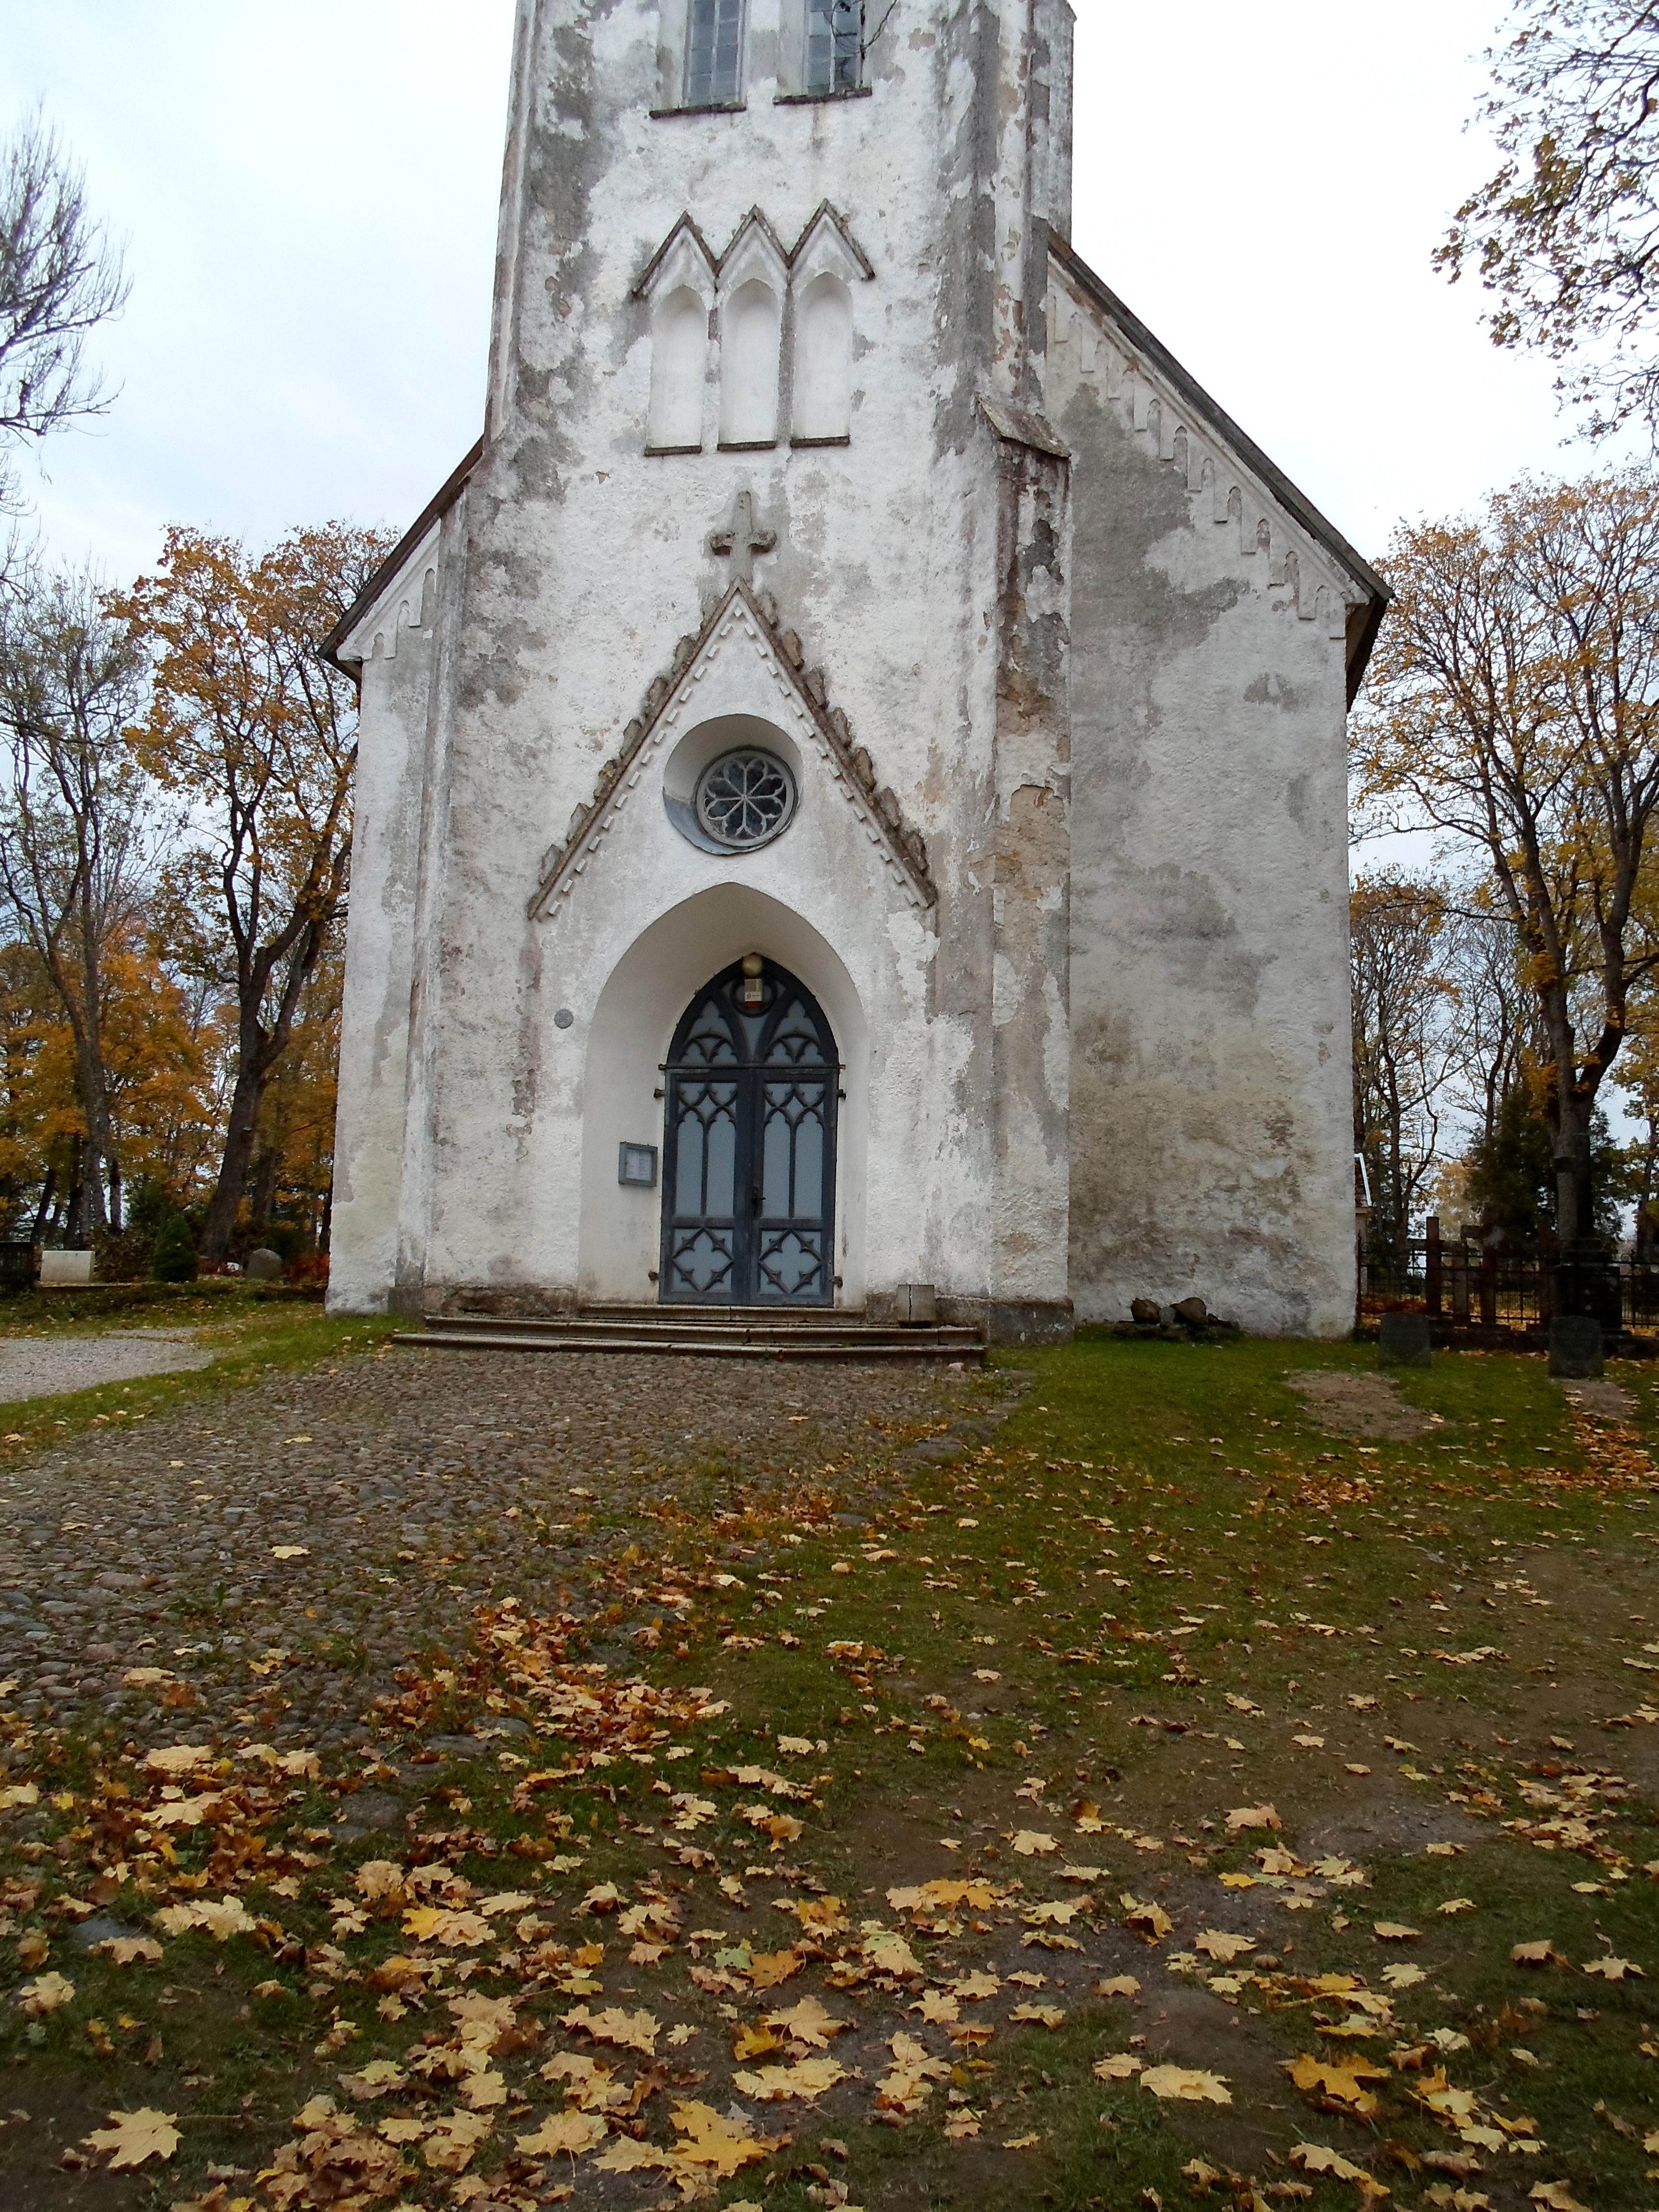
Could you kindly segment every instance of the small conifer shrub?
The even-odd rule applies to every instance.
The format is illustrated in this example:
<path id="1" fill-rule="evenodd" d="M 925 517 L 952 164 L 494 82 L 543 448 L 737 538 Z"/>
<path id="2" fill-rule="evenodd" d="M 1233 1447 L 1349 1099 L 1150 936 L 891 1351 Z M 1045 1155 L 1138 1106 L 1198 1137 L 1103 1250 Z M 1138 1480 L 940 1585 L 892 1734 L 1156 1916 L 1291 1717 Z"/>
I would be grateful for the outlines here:
<path id="1" fill-rule="evenodd" d="M 157 1236 L 152 1264 L 153 1278 L 161 1282 L 185 1282 L 196 1279 L 198 1269 L 195 1241 L 188 1222 L 181 1213 L 173 1213 L 164 1224 Z"/>

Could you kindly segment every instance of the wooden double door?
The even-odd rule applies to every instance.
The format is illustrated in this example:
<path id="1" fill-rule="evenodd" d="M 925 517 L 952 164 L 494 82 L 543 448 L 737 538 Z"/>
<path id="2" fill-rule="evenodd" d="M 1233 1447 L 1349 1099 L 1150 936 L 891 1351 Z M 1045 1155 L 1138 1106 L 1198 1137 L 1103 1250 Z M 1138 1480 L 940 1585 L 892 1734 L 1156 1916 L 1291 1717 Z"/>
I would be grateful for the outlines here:
<path id="1" fill-rule="evenodd" d="M 665 1073 L 665 1127 L 660 1299 L 722 1305 L 827 1305 L 833 1304 L 836 1141 L 840 1070 L 834 1034 L 813 996 L 786 969 L 751 956 L 720 974 L 696 995 L 675 1033 Z"/>

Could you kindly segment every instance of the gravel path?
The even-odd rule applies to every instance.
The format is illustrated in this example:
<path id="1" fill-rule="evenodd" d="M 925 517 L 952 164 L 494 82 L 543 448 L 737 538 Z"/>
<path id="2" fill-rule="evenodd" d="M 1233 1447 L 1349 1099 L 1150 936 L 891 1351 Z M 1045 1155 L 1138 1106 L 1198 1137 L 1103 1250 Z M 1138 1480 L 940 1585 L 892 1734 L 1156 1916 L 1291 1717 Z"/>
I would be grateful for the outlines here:
<path id="1" fill-rule="evenodd" d="M 637 1534 L 647 1548 L 659 1523 L 623 1532 L 586 1521 L 607 1507 L 757 1479 L 816 1474 L 846 1453 L 881 1459 L 885 1428 L 951 1419 L 978 1406 L 970 1378 L 929 1369 L 889 1370 L 571 1353 L 542 1357 L 393 1350 L 248 1384 L 234 1394 L 88 1436 L 0 1473 L 0 1674 L 15 1679 L 12 1710 L 47 1716 L 98 1707 L 137 1735 L 165 1741 L 210 1726 L 255 1727 L 270 1740 L 360 1741 L 358 1717 L 405 1654 L 431 1640 L 453 1646 L 479 1602 L 508 1591 L 530 1606 L 583 1601 L 584 1569 Z M 137 1688 L 122 1685 L 131 1668 L 163 1668 L 170 1680 Z M 611 1629 L 618 1659 L 627 1653 L 625 1621 Z M 128 1354 L 184 1348 L 116 1342 Z"/>
<path id="2" fill-rule="evenodd" d="M 201 1368 L 220 1354 L 195 1346 L 195 1332 L 187 1330 L 140 1329 L 105 1332 L 95 1336 L 17 1341 L 0 1346 L 0 1403 L 67 1393 L 154 1375 Z"/>

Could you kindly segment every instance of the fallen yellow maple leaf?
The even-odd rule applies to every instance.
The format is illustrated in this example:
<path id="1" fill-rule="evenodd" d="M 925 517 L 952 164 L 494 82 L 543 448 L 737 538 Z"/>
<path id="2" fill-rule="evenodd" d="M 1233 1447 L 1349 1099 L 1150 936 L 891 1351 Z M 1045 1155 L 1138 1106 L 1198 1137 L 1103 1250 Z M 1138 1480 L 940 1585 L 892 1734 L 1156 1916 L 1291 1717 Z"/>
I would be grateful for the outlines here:
<path id="1" fill-rule="evenodd" d="M 489 1923 L 478 1913 L 439 1907 L 410 1907 L 404 1913 L 402 1924 L 404 1932 L 418 1941 L 435 1941 L 451 1948 L 472 1948 L 492 1940 L 493 1933 Z"/>
<path id="2" fill-rule="evenodd" d="M 625 2136 L 614 2137 L 592 2161 L 595 2170 L 615 2172 L 667 2169 L 673 2164 L 670 2154 L 652 2144 Z"/>
<path id="3" fill-rule="evenodd" d="M 578 2007 L 562 2016 L 562 2024 L 569 2029 L 584 2028 L 592 2038 L 625 2048 L 635 2049 L 647 2056 L 655 2056 L 655 2039 L 660 2032 L 660 2023 L 647 2010 L 632 2013 L 612 2006 L 595 2015 L 586 2007 Z"/>
<path id="4" fill-rule="evenodd" d="M 216 1941 L 224 1942 L 234 1935 L 254 1933 L 258 1923 L 235 1898 L 172 1905 L 162 1908 L 152 1916 L 153 1923 L 165 1935 L 176 1936 L 198 1929 L 212 1935 Z"/>
<path id="5" fill-rule="evenodd" d="M 923 1970 L 903 1936 L 867 1923 L 861 1948 L 864 1958 L 878 1971 L 901 1977 L 921 1976 Z"/>
<path id="6" fill-rule="evenodd" d="M 486 1917 L 491 1918 L 524 1911 L 536 1903 L 534 1896 L 516 1890 L 494 1893 L 477 1900 L 476 1909 Z"/>
<path id="7" fill-rule="evenodd" d="M 671 2118 L 681 2139 L 674 2146 L 673 2160 L 686 2166 L 706 2168 L 718 2179 L 726 2179 L 746 2165 L 764 2158 L 784 2143 L 786 2137 L 757 2136 L 743 2124 L 733 2123 L 707 2105 L 694 2100 L 675 2106 Z"/>
<path id="8" fill-rule="evenodd" d="M 1368 2197 L 1384 2197 L 1391 2193 L 1387 2186 L 1376 2181 L 1365 2169 L 1357 2165 L 1335 2149 L 1322 2145 L 1303 2142 L 1293 2146 L 1289 2154 L 1291 2160 L 1310 2173 L 1329 2173 L 1335 2178 L 1358 2184 Z"/>
<path id="9" fill-rule="evenodd" d="M 1273 1832 L 1281 1832 L 1283 1824 L 1274 1807 L 1269 1802 L 1262 1805 L 1231 1809 L 1226 1815 L 1227 1828 L 1230 1834 L 1254 1829 L 1265 1829 Z"/>
<path id="10" fill-rule="evenodd" d="M 402 1895 L 405 1872 L 399 1863 L 385 1860 L 370 1860 L 358 1866 L 354 1875 L 354 1884 L 360 1895 L 372 1902 Z"/>
<path id="11" fill-rule="evenodd" d="M 808 1996 L 792 2007 L 764 2015 L 766 2026 L 780 2030 L 794 2039 L 822 2049 L 830 2037 L 849 2027 L 853 2022 L 831 2014 L 816 1996 Z"/>
<path id="12" fill-rule="evenodd" d="M 1231 2092 L 1223 2078 L 1213 2073 L 1164 2064 L 1144 2070 L 1140 2076 L 1140 2087 L 1158 2098 L 1231 2104 Z"/>
<path id="13" fill-rule="evenodd" d="M 811 2099 L 821 2094 L 846 2077 L 845 2069 L 831 2058 L 805 2058 L 790 2065 L 774 2065 L 734 2074 L 733 2080 L 738 2091 L 765 2101 L 775 2101 L 799 2097 Z"/>
<path id="14" fill-rule="evenodd" d="M 341 2073 L 338 2079 L 349 2095 L 367 2100 L 373 2100 L 406 2087 L 409 2076 L 395 2062 L 385 2059 L 373 2060 L 356 2073 Z"/>
<path id="15" fill-rule="evenodd" d="M 1255 1942 L 1248 1937 L 1214 1929 L 1206 1929 L 1200 1932 L 1194 1942 L 1194 1949 L 1224 1963 L 1257 1948 Z"/>
<path id="16" fill-rule="evenodd" d="M 544 2157 L 562 2153 L 574 2157 L 587 2153 L 605 2139 L 607 2126 L 602 2117 L 572 2108 L 545 2119 L 535 2132 L 514 2137 L 518 2152 L 530 2157 Z"/>
<path id="17" fill-rule="evenodd" d="M 146 1770 L 172 1775 L 185 1773 L 210 1760 L 213 1755 L 210 1747 L 203 1746 L 180 1745 L 151 1749 L 143 1763 Z"/>
<path id="18" fill-rule="evenodd" d="M 1124 1913 L 1124 1923 L 1149 1942 L 1160 1942 L 1171 1932 L 1173 1923 L 1169 1915 L 1154 1901 L 1142 1902 L 1127 1892 L 1120 1897 Z"/>
<path id="19" fill-rule="evenodd" d="M 1021 1829 L 1013 1837 L 1012 1847 L 1016 1854 L 1022 1856 L 1042 1856 L 1053 1852 L 1057 1847 L 1056 1840 L 1053 1836 L 1038 1832 Z"/>
<path id="20" fill-rule="evenodd" d="M 758 1990 L 775 1987 L 791 1978 L 800 1969 L 804 1962 L 799 1954 L 792 1949 L 777 1954 L 752 1954 L 746 1974 L 752 1988 Z"/>
<path id="21" fill-rule="evenodd" d="M 163 2160 L 171 2159 L 182 2139 L 174 2123 L 178 2116 L 147 2107 L 129 2112 L 112 2112 L 107 2115 L 111 2126 L 90 2133 L 84 2140 L 87 2147 L 99 2153 L 108 2153 L 111 2170 L 135 2167 L 154 2158 Z"/>
<path id="22" fill-rule="evenodd" d="M 149 1937 L 106 1937 L 91 1946 L 94 1954 L 106 1956 L 118 1966 L 124 1966 L 139 1960 L 152 1963 L 161 1960 L 164 1954 L 162 1947 Z"/>
<path id="23" fill-rule="evenodd" d="M 1118 2081 L 1126 2080 L 1144 2070 L 1144 2062 L 1132 2053 L 1122 2052 L 1107 2055 L 1096 2063 L 1091 2070 L 1096 2077 L 1104 2081 Z"/>
<path id="24" fill-rule="evenodd" d="M 76 1993 L 74 1983 L 53 1970 L 24 1984 L 16 1993 L 19 2008 L 28 2016 L 39 2016 L 53 2011 L 71 2002 Z"/>
<path id="25" fill-rule="evenodd" d="M 434 2171 L 460 2173 L 471 2160 L 478 2142 L 489 2134 L 493 2124 L 486 2115 L 456 2111 L 435 2118 L 422 2154 L 428 2166 Z"/>
<path id="26" fill-rule="evenodd" d="M 1376 2097 L 1364 2087 L 1364 2081 L 1389 2079 L 1387 2069 L 1375 2067 L 1358 2058 L 1338 2063 L 1325 2063 L 1303 2053 L 1291 2062 L 1285 2062 L 1285 2069 L 1296 2087 L 1305 2094 L 1322 2094 L 1367 2118 L 1377 2109 Z"/>
<path id="27" fill-rule="evenodd" d="M 784 2039 L 769 2027 L 748 2025 L 740 2027 L 734 2042 L 732 2055 L 738 2061 L 763 2057 L 782 2047 Z"/>

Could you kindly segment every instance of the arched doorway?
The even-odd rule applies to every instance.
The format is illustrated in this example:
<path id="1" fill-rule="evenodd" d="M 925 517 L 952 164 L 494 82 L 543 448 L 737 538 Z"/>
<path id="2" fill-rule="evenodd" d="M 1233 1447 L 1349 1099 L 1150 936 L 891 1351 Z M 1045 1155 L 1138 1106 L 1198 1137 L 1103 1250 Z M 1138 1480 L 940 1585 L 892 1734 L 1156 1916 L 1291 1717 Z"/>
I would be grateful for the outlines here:
<path id="1" fill-rule="evenodd" d="M 659 1296 L 665 1302 L 808 1305 L 833 1304 L 836 1132 L 840 1066 L 834 1035 L 816 1000 L 789 971 L 752 954 L 735 963 L 696 994 L 677 1028 L 665 1067 L 662 1239 Z"/>

